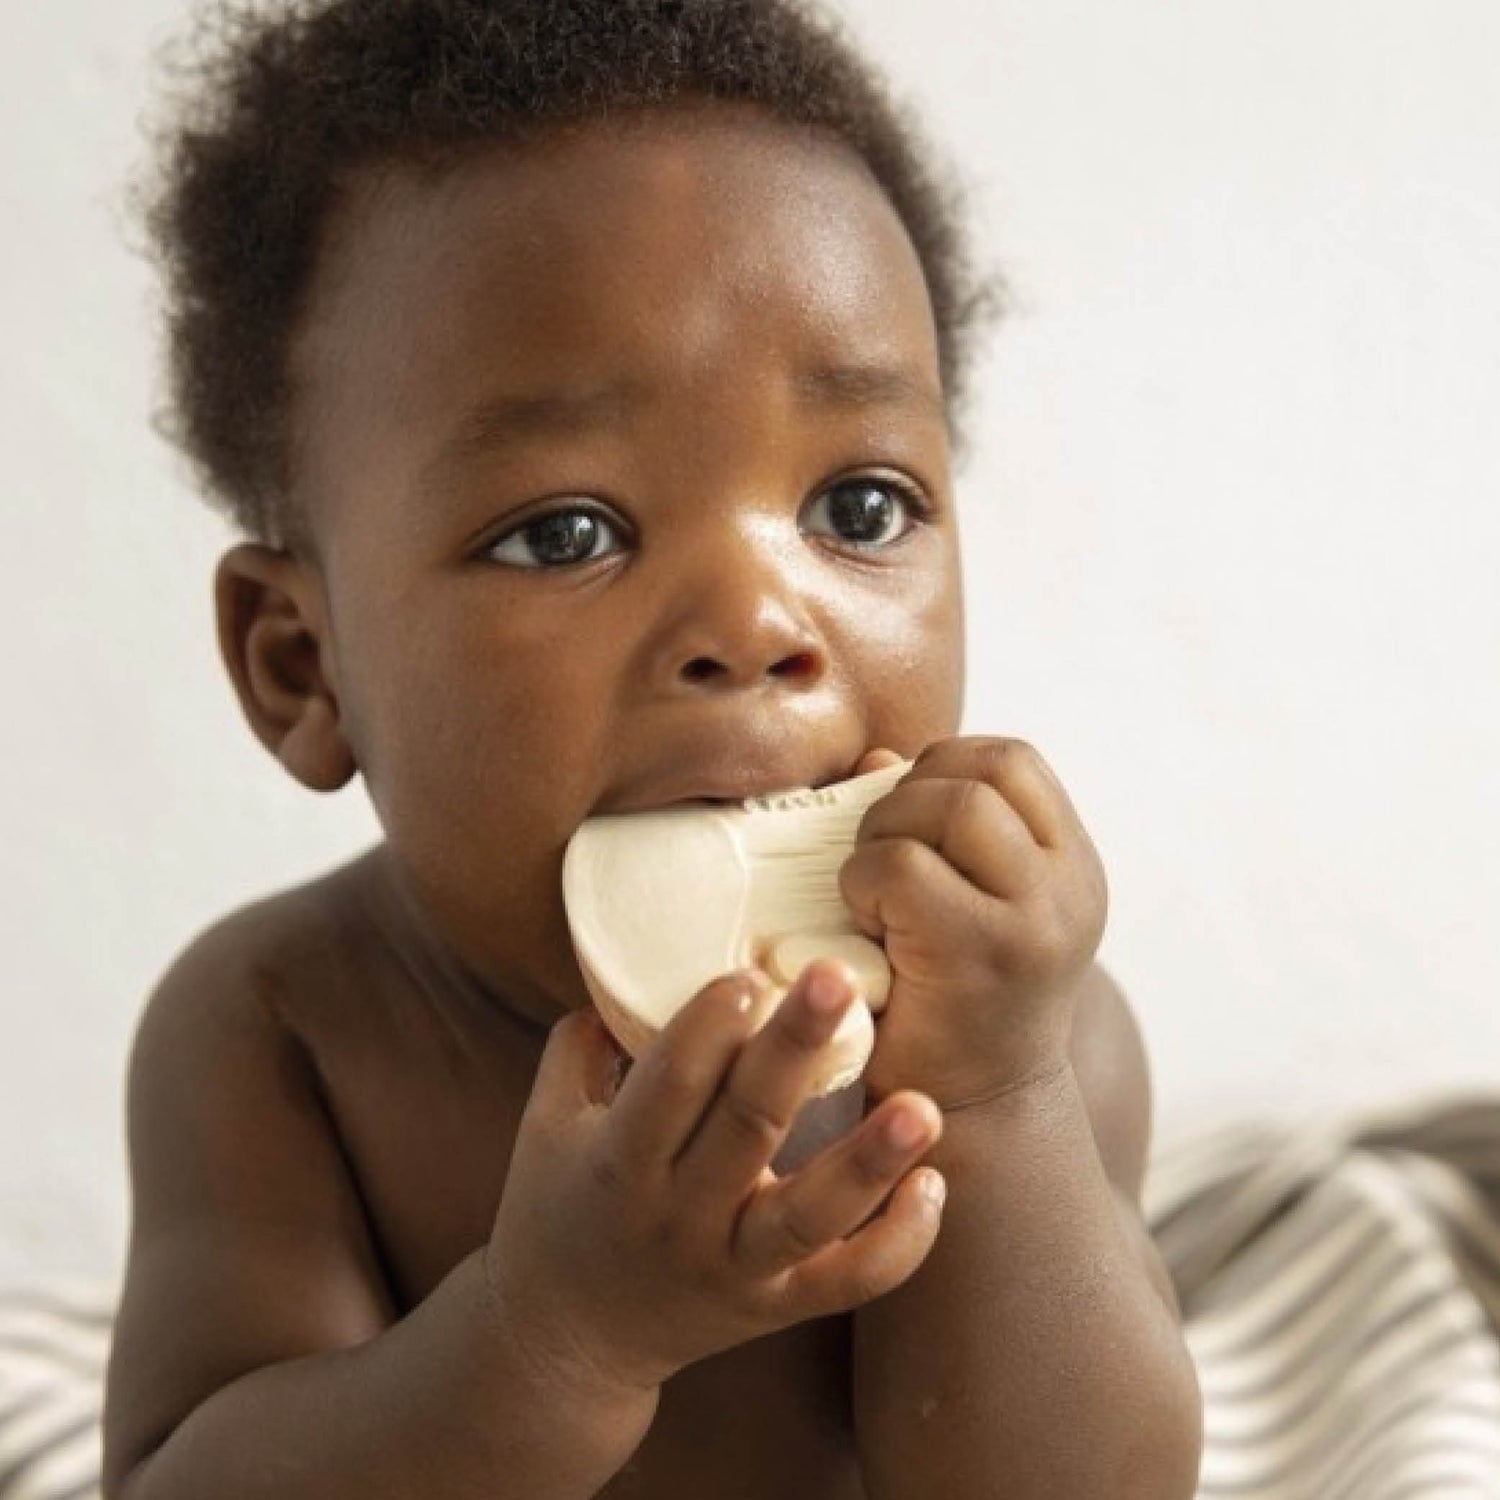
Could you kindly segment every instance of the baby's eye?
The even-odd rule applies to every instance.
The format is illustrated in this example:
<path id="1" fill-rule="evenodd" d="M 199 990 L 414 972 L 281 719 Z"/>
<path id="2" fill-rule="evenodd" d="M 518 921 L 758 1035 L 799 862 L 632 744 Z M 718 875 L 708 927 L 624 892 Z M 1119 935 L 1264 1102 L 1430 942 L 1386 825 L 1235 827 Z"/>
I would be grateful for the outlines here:
<path id="1" fill-rule="evenodd" d="M 814 500 L 812 509 L 815 513 L 825 509 L 840 540 L 860 550 L 880 550 L 900 540 L 913 529 L 916 519 L 926 514 L 926 508 L 913 486 L 897 480 L 873 476 L 858 476 L 838 481 Z"/>
<path id="2" fill-rule="evenodd" d="M 892 478 L 860 476 L 838 481 L 813 500 L 814 513 L 827 509 L 837 540 L 858 550 L 882 550 L 901 540 L 928 511 L 920 495 L 912 485 Z M 593 507 L 570 504 L 532 518 L 487 546 L 485 557 L 521 569 L 544 570 L 580 565 L 608 554 L 607 537 L 618 534 L 614 522 Z"/>
<path id="3" fill-rule="evenodd" d="M 567 506 L 533 518 L 490 545 L 485 554 L 488 558 L 521 568 L 542 569 L 573 565 L 593 560 L 604 554 L 595 550 L 600 540 L 614 531 L 612 523 L 598 511 L 578 506 Z"/>

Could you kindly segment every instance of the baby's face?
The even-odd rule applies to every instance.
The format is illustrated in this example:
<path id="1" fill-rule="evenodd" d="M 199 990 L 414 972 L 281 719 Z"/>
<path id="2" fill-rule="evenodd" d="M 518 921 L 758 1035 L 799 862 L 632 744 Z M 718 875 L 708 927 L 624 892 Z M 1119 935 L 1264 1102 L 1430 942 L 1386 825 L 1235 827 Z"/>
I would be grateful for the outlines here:
<path id="1" fill-rule="evenodd" d="M 755 115 L 721 108 L 649 117 L 483 153 L 440 180 L 405 171 L 362 179 L 330 245 L 293 361 L 299 392 L 298 488 L 317 540 L 330 635 L 325 644 L 347 736 L 401 871 L 440 935 L 475 972 L 539 1016 L 588 1003 L 568 945 L 559 885 L 563 847 L 583 818 L 698 795 L 728 797 L 841 779 L 875 745 L 910 753 L 959 727 L 963 668 L 959 550 L 933 320 L 917 257 L 892 208 L 852 153 Z"/>

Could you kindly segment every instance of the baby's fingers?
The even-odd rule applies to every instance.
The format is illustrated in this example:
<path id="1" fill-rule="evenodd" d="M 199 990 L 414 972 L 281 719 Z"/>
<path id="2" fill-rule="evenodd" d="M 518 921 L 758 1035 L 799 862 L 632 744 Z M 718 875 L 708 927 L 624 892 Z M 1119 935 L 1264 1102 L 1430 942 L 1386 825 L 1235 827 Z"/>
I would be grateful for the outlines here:
<path id="1" fill-rule="evenodd" d="M 827 1045 L 853 1005 L 861 1004 L 844 976 L 831 991 L 816 982 L 838 972 L 822 960 L 808 965 L 784 999 L 733 1062 L 722 1089 L 705 1114 L 701 1127 L 675 1163 L 675 1180 L 679 1194 L 694 1216 L 720 1233 L 777 1152 L 806 1098 L 818 1068 L 827 1066 Z"/>
<path id="2" fill-rule="evenodd" d="M 623 1176 L 632 1181 L 655 1182 L 665 1176 L 673 1160 L 696 1131 L 706 1107 L 718 1094 L 725 1074 L 774 1001 L 775 989 L 764 977 L 746 969 L 718 977 L 682 1007 L 648 1049 L 640 1055 L 617 1093 L 610 1111 L 611 1149 Z"/>
<path id="3" fill-rule="evenodd" d="M 911 1173 L 911 1168 L 941 1135 L 941 1117 L 924 1095 L 907 1092 L 892 1097 L 856 1131 L 831 1146 L 804 1167 L 758 1192 L 738 1219 L 733 1242 L 734 1260 L 755 1276 L 770 1276 L 804 1261 L 797 1274 L 803 1275 L 831 1242 L 852 1236 L 842 1249 L 859 1252 L 842 1258 L 842 1264 L 858 1268 L 868 1253 L 882 1259 L 903 1249 L 914 1234 L 920 1243 L 916 1257 L 896 1278 L 903 1279 L 925 1255 L 937 1230 L 938 1212 L 925 1216 L 919 1198 L 910 1196 L 922 1177 L 937 1173 Z M 915 1140 L 897 1141 L 888 1131 L 897 1118 L 913 1118 L 925 1127 Z M 889 1195 L 891 1199 L 885 1214 L 854 1234 Z"/>
<path id="4" fill-rule="evenodd" d="M 790 1268 L 784 1296 L 798 1319 L 835 1316 L 872 1302 L 902 1284 L 919 1268 L 934 1245 L 941 1226 L 941 1198 L 928 1196 L 927 1182 L 942 1183 L 940 1175 L 925 1169 L 909 1173 L 894 1191 L 884 1210 L 849 1239 L 837 1239 Z"/>

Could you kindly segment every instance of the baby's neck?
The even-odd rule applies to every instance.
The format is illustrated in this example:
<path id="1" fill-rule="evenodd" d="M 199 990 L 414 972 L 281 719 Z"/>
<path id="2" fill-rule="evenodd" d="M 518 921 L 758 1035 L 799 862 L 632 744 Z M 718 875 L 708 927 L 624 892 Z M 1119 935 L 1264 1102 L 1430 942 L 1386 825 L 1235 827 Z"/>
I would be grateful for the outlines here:
<path id="1" fill-rule="evenodd" d="M 567 1011 L 549 996 L 512 990 L 502 993 L 467 966 L 435 929 L 386 843 L 382 843 L 357 862 L 355 891 L 369 926 L 387 948 L 390 956 L 424 998 L 442 1006 L 503 1016 L 540 1049 L 552 1024 Z"/>

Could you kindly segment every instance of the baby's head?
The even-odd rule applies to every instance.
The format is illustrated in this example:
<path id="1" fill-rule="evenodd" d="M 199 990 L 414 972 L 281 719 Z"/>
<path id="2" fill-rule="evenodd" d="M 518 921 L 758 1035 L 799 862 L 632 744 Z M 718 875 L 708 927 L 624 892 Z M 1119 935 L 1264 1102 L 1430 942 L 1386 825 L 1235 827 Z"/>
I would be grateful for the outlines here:
<path id="1" fill-rule="evenodd" d="M 383 853 L 436 931 L 468 968 L 538 1012 L 587 1000 L 568 948 L 558 881 L 563 846 L 584 817 L 699 795 L 728 797 L 841 779 L 875 745 L 909 754 L 959 727 L 964 621 L 950 460 L 971 334 L 996 306 L 996 282 L 971 282 L 953 205 L 882 85 L 835 34 L 790 0 L 322 0 L 224 20 L 151 216 L 171 286 L 172 432 L 249 540 L 223 558 L 216 580 L 221 645 L 251 726 L 293 776 L 326 791 L 361 773 L 388 840 Z"/>

